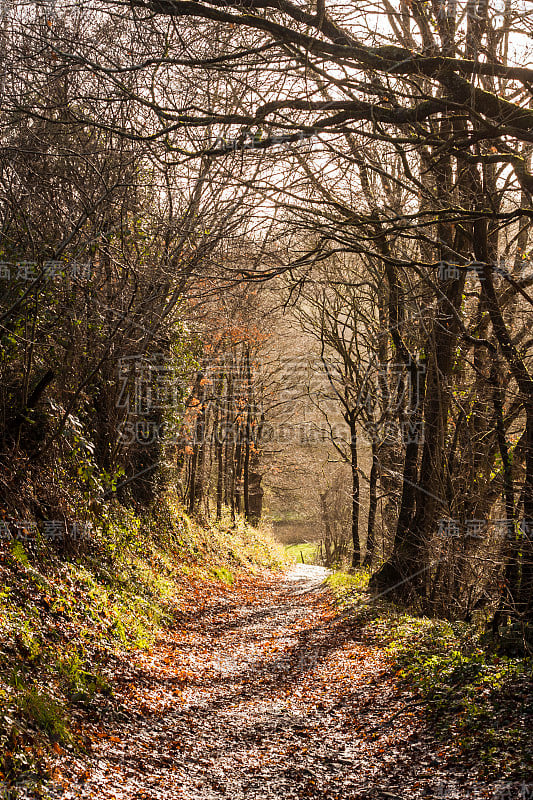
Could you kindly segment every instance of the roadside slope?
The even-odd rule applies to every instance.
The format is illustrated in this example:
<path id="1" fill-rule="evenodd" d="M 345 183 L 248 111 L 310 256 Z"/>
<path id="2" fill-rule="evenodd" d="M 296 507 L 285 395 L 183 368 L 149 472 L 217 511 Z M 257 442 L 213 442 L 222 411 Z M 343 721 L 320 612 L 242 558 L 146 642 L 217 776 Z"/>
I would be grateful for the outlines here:
<path id="1" fill-rule="evenodd" d="M 98 714 L 117 694 L 113 664 L 132 660 L 155 644 L 157 637 L 181 620 L 190 603 L 201 604 L 204 595 L 219 595 L 239 577 L 285 566 L 284 553 L 267 531 L 251 528 L 239 519 L 234 527 L 230 520 L 201 524 L 189 518 L 172 495 L 164 497 L 142 517 L 117 504 L 110 504 L 100 517 L 95 517 L 92 536 L 84 541 L 53 545 L 38 534 L 23 541 L 4 538 L 0 543 L 0 796 L 16 797 L 21 780 L 36 786 L 54 771 L 54 759 L 65 751 L 75 753 L 83 749 L 76 721 L 80 714 Z"/>

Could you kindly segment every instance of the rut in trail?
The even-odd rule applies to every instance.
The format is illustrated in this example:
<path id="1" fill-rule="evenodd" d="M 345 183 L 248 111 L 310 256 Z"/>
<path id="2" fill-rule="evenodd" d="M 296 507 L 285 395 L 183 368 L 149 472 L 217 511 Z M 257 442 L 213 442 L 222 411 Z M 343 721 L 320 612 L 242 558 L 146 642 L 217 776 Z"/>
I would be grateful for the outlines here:
<path id="1" fill-rule="evenodd" d="M 293 798 L 321 798 L 325 800 L 362 800 L 368 798 L 448 798 L 495 797 L 497 787 L 484 785 L 458 763 L 454 753 L 434 741 L 407 692 L 397 688 L 385 650 L 362 637 L 361 631 L 349 618 L 338 615 L 322 583 L 326 570 L 301 564 L 285 577 L 240 580 L 223 595 L 204 599 L 204 606 L 170 632 L 149 652 L 114 666 L 115 697 L 88 720 L 80 715 L 79 721 L 92 748 L 88 757 L 78 758 L 65 754 L 60 761 L 51 798 L 70 798 L 186 800 L 289 800 Z"/>

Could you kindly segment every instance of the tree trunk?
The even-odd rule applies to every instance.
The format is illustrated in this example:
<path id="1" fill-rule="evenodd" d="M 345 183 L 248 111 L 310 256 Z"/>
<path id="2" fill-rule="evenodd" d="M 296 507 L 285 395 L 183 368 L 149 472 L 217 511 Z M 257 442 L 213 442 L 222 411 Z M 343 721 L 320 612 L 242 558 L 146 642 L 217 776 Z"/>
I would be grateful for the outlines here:
<path id="1" fill-rule="evenodd" d="M 354 570 L 360 566 L 361 562 L 361 552 L 359 538 L 359 520 L 360 498 L 360 484 L 358 466 L 357 441 L 357 432 L 355 418 L 353 413 L 349 418 L 350 434 L 351 436 L 350 443 L 352 485 L 352 534 L 353 552 L 351 568 Z"/>
<path id="2" fill-rule="evenodd" d="M 251 426 L 252 404 L 252 393 L 250 363 L 250 353 L 248 347 L 245 354 L 246 384 L 246 390 L 247 394 L 246 401 L 247 405 L 245 435 L 245 446 L 243 468 L 243 492 L 244 512 L 246 521 L 250 522 L 249 484 L 250 458 L 250 453 L 252 430 Z"/>
<path id="3" fill-rule="evenodd" d="M 363 566 L 367 567 L 371 567 L 374 552 L 375 542 L 375 522 L 377 506 L 377 487 L 379 472 L 379 459 L 377 449 L 377 443 L 373 439 L 372 446 L 372 463 L 369 480 L 369 508 L 367 528 L 367 534 L 366 551 Z"/>

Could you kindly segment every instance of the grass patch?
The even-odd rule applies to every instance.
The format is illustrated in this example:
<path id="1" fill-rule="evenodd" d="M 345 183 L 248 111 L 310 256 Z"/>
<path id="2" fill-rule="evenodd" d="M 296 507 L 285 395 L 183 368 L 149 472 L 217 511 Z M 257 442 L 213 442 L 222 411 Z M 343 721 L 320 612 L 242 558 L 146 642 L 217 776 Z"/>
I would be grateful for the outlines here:
<path id="1" fill-rule="evenodd" d="M 319 544 L 312 542 L 306 542 L 304 543 L 298 543 L 285 546 L 285 551 L 287 555 L 292 561 L 293 563 L 318 564 L 319 548 Z"/>
<path id="2" fill-rule="evenodd" d="M 346 600 L 351 597 L 355 596 L 368 587 L 370 573 L 364 570 L 359 570 L 353 573 L 340 572 L 334 572 L 326 578 L 326 583 L 333 593 L 340 599 Z"/>
<path id="3" fill-rule="evenodd" d="M 72 737 L 68 727 L 68 722 L 65 707 L 45 692 L 34 687 L 20 693 L 17 698 L 17 704 L 24 717 L 49 736 L 51 740 L 66 744 L 71 743 Z"/>

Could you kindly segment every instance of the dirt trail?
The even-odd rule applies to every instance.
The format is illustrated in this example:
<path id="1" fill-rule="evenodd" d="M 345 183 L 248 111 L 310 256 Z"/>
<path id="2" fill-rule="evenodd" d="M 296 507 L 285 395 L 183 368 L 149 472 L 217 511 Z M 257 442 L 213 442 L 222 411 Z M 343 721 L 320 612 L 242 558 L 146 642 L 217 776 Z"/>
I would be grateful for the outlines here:
<path id="1" fill-rule="evenodd" d="M 361 638 L 358 627 L 335 611 L 328 593 L 321 587 L 326 570 L 301 564 L 285 577 L 240 581 L 223 595 L 204 599 L 204 604 L 148 652 L 114 665 L 115 698 L 93 712 L 92 721 L 81 711 L 79 721 L 91 749 L 88 757 L 74 758 L 66 752 L 59 762 L 52 798 L 146 798 L 162 800 L 257 800 L 301 798 L 356 800 L 375 798 L 445 798 L 497 797 L 498 787 L 478 783 L 442 744 L 436 744 L 420 717 L 420 708 L 409 704 L 411 697 L 396 686 L 386 654 L 378 646 Z"/>

